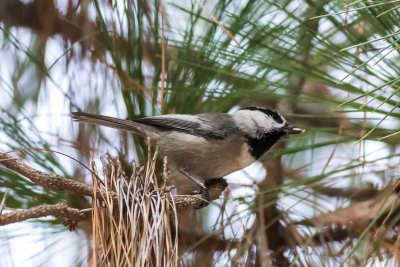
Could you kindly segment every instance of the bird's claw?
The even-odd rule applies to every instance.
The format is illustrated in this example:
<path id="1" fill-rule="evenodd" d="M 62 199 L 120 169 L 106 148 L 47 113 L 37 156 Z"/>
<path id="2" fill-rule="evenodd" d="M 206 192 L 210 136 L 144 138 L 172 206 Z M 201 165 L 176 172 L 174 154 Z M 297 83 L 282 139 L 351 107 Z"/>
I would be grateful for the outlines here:
<path id="1" fill-rule="evenodd" d="M 200 194 L 202 198 L 203 199 L 201 204 L 198 206 L 193 208 L 198 209 L 200 209 L 205 207 L 209 205 L 210 201 L 210 197 L 207 186 L 198 190 L 194 191 L 189 194 L 193 195 L 197 195 Z"/>
<path id="2" fill-rule="evenodd" d="M 203 200 L 201 204 L 198 206 L 194 208 L 196 209 L 200 209 L 208 206 L 210 202 L 210 197 L 209 193 L 208 188 L 217 184 L 221 185 L 223 187 L 223 191 L 228 185 L 225 179 L 221 178 L 216 178 L 214 179 L 207 179 L 204 184 L 204 187 L 203 187 L 199 190 L 194 191 L 189 194 L 193 195 L 197 195 L 199 194 L 202 196 Z"/>

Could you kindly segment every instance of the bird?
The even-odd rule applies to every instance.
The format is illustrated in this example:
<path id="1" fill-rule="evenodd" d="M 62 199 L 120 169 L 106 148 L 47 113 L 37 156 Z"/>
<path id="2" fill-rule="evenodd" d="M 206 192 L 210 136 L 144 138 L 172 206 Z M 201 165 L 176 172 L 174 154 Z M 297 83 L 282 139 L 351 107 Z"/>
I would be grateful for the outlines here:
<path id="1" fill-rule="evenodd" d="M 242 169 L 256 161 L 284 136 L 302 134 L 306 130 L 288 124 L 283 116 L 273 109 L 262 107 L 244 107 L 231 114 L 225 113 L 206 113 L 193 115 L 185 114 L 171 114 L 152 116 L 131 120 L 120 119 L 107 116 L 80 112 L 71 112 L 72 120 L 79 122 L 105 126 L 134 133 L 145 138 L 149 138 L 151 146 L 158 147 L 160 156 L 167 156 L 169 165 L 187 177 L 198 185 L 200 190 L 192 193 L 200 193 L 204 201 L 196 208 L 203 208 L 209 204 L 209 195 L 207 182 L 220 179 L 229 174 Z"/>

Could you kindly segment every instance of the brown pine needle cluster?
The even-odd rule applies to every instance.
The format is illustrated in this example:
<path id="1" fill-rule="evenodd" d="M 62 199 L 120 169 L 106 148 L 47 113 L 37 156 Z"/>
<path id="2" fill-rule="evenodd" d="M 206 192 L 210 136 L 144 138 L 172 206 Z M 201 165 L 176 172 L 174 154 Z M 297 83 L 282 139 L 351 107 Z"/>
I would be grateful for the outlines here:
<path id="1" fill-rule="evenodd" d="M 145 166 L 139 167 L 133 162 L 131 177 L 128 177 L 122 169 L 119 161 L 110 158 L 102 161 L 104 176 L 104 184 L 99 183 L 97 179 L 93 179 L 93 185 L 95 189 L 100 189 L 101 196 L 96 194 L 92 199 L 93 249 L 89 261 L 90 266 L 178 266 L 177 219 L 176 210 L 173 199 L 165 185 L 167 172 L 165 170 L 163 176 L 164 185 L 159 188 L 155 172 L 156 154 L 153 158 L 149 158 Z M 92 169 L 97 175 L 97 167 L 92 159 Z"/>

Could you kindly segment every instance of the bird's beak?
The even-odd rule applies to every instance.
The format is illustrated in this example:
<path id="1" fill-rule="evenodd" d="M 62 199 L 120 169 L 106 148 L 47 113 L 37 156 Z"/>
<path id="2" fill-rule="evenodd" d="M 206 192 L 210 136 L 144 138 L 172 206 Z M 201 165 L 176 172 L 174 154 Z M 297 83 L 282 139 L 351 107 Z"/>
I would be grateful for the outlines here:
<path id="1" fill-rule="evenodd" d="M 287 134 L 301 134 L 305 132 L 305 129 L 302 129 L 297 127 L 293 125 L 288 125 L 284 127 L 284 132 Z"/>

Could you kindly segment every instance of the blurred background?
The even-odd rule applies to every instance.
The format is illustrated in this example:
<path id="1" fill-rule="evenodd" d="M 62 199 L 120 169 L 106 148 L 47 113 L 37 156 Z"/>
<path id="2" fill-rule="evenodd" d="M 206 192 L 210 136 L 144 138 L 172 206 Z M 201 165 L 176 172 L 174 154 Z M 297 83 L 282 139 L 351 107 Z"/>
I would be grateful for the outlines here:
<path id="1" fill-rule="evenodd" d="M 11 154 L 40 170 L 91 183 L 88 171 L 71 159 L 53 152 L 22 149 L 45 148 L 61 152 L 88 164 L 91 154 L 96 160 L 107 152 L 129 165 L 132 159 L 140 163 L 147 158 L 143 140 L 131 134 L 111 129 L 73 123 L 69 112 L 78 110 L 128 119 L 152 115 L 174 113 L 233 112 L 243 106 L 264 106 L 279 110 L 289 122 L 308 130 L 306 135 L 283 140 L 257 162 L 247 168 L 226 177 L 230 185 L 221 198 L 203 210 L 190 210 L 179 214 L 179 241 L 180 265 L 186 266 L 394 266 L 399 260 L 399 208 L 396 183 L 399 177 L 400 135 L 399 93 L 400 69 L 399 59 L 400 1 L 345 0 L 213 1 L 193 0 L 189 1 L 1 0 L 0 5 L 0 152 L 19 150 Z M 80 222 L 75 232 L 68 232 L 57 219 L 47 218 L 0 227 L 0 266 L 86 266 L 91 236 L 90 222 Z M 78 208 L 90 206 L 90 199 L 70 193 L 47 190 L 0 166 L 0 200 L 9 188 L 5 211 L 63 202 Z M 171 184 L 177 184 L 175 194 L 186 194 L 196 188 L 191 182 L 172 173 Z"/>

